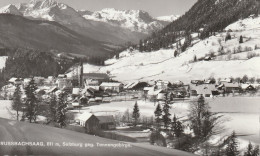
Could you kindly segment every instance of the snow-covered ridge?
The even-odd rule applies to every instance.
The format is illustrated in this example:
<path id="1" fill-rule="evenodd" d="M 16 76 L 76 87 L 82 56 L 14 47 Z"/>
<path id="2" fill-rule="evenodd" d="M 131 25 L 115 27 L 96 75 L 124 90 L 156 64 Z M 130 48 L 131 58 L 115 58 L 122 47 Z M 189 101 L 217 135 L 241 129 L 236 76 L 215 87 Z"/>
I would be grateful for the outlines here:
<path id="1" fill-rule="evenodd" d="M 159 20 L 154 18 L 149 15 L 149 13 L 141 10 L 117 10 L 113 8 L 106 8 L 102 10 L 94 12 L 93 14 L 89 14 L 83 15 L 83 17 L 89 20 L 100 21 L 108 23 L 112 25 L 118 26 L 129 29 L 133 31 L 144 32 L 149 32 L 163 28 L 166 25 L 165 20 Z"/>

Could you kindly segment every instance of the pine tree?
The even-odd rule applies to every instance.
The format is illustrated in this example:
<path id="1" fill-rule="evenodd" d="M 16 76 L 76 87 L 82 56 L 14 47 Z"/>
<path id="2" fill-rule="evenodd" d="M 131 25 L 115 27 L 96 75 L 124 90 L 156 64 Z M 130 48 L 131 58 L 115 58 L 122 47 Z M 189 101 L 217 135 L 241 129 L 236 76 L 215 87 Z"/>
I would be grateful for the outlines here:
<path id="1" fill-rule="evenodd" d="M 247 150 L 244 154 L 244 156 L 259 156 L 259 146 L 252 147 L 254 146 L 250 143 L 252 142 L 249 142 L 247 149 Z"/>
<path id="2" fill-rule="evenodd" d="M 51 97 L 49 105 L 50 113 L 50 117 L 52 121 L 56 122 L 56 115 L 57 103 L 56 96 L 55 95 L 51 95 Z"/>
<path id="3" fill-rule="evenodd" d="M 161 126 L 161 122 L 162 110 L 160 104 L 158 104 L 154 113 L 155 115 L 155 121 L 157 130 L 159 131 Z"/>
<path id="4" fill-rule="evenodd" d="M 237 156 L 239 155 L 238 146 L 237 137 L 235 132 L 232 132 L 231 136 L 228 138 L 228 142 L 227 146 L 225 150 L 225 154 L 228 156 Z"/>
<path id="5" fill-rule="evenodd" d="M 13 96 L 12 109 L 15 110 L 16 110 L 16 117 L 18 121 L 19 119 L 19 110 L 21 106 L 22 102 L 21 101 L 21 94 L 20 85 L 16 85 L 16 88 L 14 93 Z"/>
<path id="6" fill-rule="evenodd" d="M 169 111 L 170 110 L 170 106 L 168 102 L 167 94 L 166 92 L 165 104 L 164 102 L 163 110 L 163 114 L 162 118 L 164 125 L 165 129 L 167 130 L 171 123 L 170 115 L 171 117 L 171 115 Z"/>
<path id="7" fill-rule="evenodd" d="M 66 108 L 65 110 L 66 106 L 65 93 L 60 93 L 58 100 L 56 111 L 56 121 L 60 126 L 61 128 L 65 126 L 66 126 Z"/>
<path id="8" fill-rule="evenodd" d="M 172 125 L 172 130 L 177 138 L 180 137 L 184 130 L 183 129 L 182 123 L 178 120 L 176 116 L 174 114 Z"/>
<path id="9" fill-rule="evenodd" d="M 132 115 L 134 122 L 134 127 L 136 127 L 138 120 L 140 116 L 139 109 L 137 102 L 136 102 L 133 109 L 133 114 Z"/>
<path id="10" fill-rule="evenodd" d="M 201 143 L 208 140 L 211 136 L 217 134 L 219 130 L 215 129 L 218 126 L 219 120 L 222 116 L 215 113 L 210 112 L 208 104 L 205 102 L 205 98 L 201 95 L 198 99 L 192 103 L 191 102 L 189 113 L 190 127 L 193 131 L 195 138 L 197 138 Z"/>
<path id="11" fill-rule="evenodd" d="M 182 134 L 184 130 L 181 122 L 179 121 L 178 120 L 176 116 L 174 114 L 172 125 L 172 130 L 174 134 L 174 135 L 178 140 L 178 144 L 180 148 L 180 143 L 179 139 Z"/>
<path id="12" fill-rule="evenodd" d="M 36 84 L 35 83 L 33 78 L 32 78 L 28 85 L 25 87 L 26 101 L 25 103 L 26 107 L 25 118 L 26 116 L 31 124 L 32 120 L 36 121 L 37 110 L 38 106 L 38 102 L 35 92 L 37 88 Z"/>

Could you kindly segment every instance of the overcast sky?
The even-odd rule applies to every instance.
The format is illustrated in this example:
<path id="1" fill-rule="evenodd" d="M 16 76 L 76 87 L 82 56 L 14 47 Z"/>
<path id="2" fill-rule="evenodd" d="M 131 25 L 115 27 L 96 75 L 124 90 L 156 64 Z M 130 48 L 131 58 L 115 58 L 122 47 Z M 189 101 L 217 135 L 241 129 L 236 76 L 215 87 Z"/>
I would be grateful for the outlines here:
<path id="1" fill-rule="evenodd" d="M 104 8 L 114 8 L 122 10 L 122 9 L 126 10 L 137 9 L 143 10 L 149 12 L 152 16 L 157 17 L 155 16 L 172 15 L 181 15 L 185 13 L 197 0 L 58 0 L 56 1 L 62 2 L 71 6 L 76 9 L 80 9 L 79 10 L 83 9 L 85 10 L 96 11 L 100 10 Z M 0 0 L 0 7 L 10 4 L 15 4 L 23 2 L 28 2 L 31 0 Z"/>

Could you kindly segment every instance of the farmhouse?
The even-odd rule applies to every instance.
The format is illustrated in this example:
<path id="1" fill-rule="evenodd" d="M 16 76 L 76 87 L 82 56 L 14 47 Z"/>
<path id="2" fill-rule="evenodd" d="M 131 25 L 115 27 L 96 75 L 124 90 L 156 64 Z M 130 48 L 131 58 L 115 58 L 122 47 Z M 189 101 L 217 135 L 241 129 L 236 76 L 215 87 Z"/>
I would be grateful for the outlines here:
<path id="1" fill-rule="evenodd" d="M 202 95 L 205 97 L 209 97 L 213 96 L 213 92 L 216 91 L 215 85 L 209 84 L 204 84 L 202 85 L 191 85 L 190 88 L 191 86 L 190 92 L 191 96 L 195 96 Z"/>
<path id="2" fill-rule="evenodd" d="M 222 85 L 223 86 L 225 91 L 227 92 L 225 93 L 232 93 L 240 91 L 240 85 L 237 83 L 231 83 L 223 82 Z"/>
<path id="3" fill-rule="evenodd" d="M 118 93 L 122 91 L 123 89 L 123 84 L 122 83 L 114 82 L 103 82 L 100 86 L 101 89 L 105 91 L 108 90 L 112 92 L 117 92 Z"/>

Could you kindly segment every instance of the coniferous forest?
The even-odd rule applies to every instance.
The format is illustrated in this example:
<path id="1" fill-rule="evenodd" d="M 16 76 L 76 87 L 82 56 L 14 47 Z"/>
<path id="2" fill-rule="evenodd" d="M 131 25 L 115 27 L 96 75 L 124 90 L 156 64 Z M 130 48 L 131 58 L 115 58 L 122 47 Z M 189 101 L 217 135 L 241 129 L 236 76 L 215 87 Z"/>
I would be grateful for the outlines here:
<path id="1" fill-rule="evenodd" d="M 181 51 L 185 51 L 190 43 L 190 37 L 189 37 L 191 33 L 198 33 L 199 38 L 204 39 L 218 32 L 222 32 L 225 27 L 234 22 L 240 19 L 246 18 L 251 15 L 258 15 L 260 11 L 260 0 L 221 0 L 217 1 L 213 0 L 198 0 L 198 2 L 194 4 L 192 8 L 181 17 L 168 25 L 163 29 L 157 32 L 155 32 L 149 37 L 139 42 L 139 50 L 142 52 L 148 52 L 158 50 L 162 48 L 165 49 L 171 48 L 171 47 L 174 42 Z M 180 39 L 182 39 L 185 38 L 184 44 L 180 44 Z"/>

